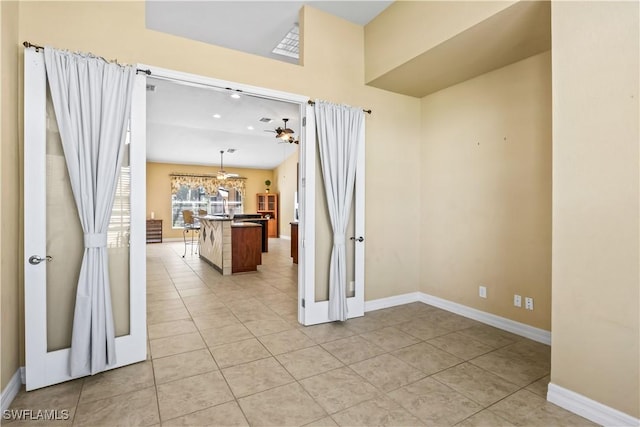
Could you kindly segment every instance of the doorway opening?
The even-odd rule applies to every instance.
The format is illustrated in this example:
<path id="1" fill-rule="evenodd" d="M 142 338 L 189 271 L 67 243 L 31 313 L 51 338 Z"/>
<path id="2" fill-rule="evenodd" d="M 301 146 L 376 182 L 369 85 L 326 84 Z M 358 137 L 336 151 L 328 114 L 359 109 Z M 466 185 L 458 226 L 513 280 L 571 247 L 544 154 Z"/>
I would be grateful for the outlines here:
<path id="1" fill-rule="evenodd" d="M 175 304 L 175 320 L 189 313 L 196 324 L 208 321 L 207 316 L 216 318 L 219 326 L 221 315 L 268 320 L 269 312 L 264 307 L 279 311 L 288 322 L 299 322 L 302 316 L 298 311 L 301 291 L 304 286 L 305 267 L 304 256 L 297 256 L 299 264 L 294 263 L 292 248 L 298 241 L 291 231 L 298 222 L 302 222 L 304 189 L 300 171 L 304 169 L 302 157 L 305 138 L 303 120 L 308 108 L 308 98 L 150 67 L 153 73 L 146 81 L 146 119 L 147 199 L 146 220 L 162 220 L 163 246 L 147 244 L 147 272 L 150 339 L 153 339 L 153 324 L 172 318 L 166 312 L 167 306 L 158 299 L 180 296 L 186 307 Z M 264 246 L 256 272 L 226 275 L 212 267 L 205 246 L 210 243 L 212 234 L 200 224 L 195 240 L 204 246 L 186 246 L 183 210 L 199 214 L 249 222 L 260 215 L 268 243 Z M 278 138 L 279 130 L 293 130 L 292 139 Z M 215 188 L 203 184 L 203 177 L 215 179 Z M 183 255 L 183 264 L 170 258 Z M 278 321 L 266 322 L 276 329 Z M 165 314 L 155 314 L 163 306 Z M 309 197 L 315 198 L 313 186 Z"/>

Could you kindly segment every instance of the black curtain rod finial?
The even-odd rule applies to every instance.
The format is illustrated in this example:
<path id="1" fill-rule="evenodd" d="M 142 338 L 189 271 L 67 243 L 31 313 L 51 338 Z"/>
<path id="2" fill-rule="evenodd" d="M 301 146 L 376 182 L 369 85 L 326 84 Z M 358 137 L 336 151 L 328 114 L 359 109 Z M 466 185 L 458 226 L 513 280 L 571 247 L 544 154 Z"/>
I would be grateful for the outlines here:
<path id="1" fill-rule="evenodd" d="M 31 43 L 27 41 L 25 41 L 24 40 L 23 45 L 25 48 L 30 48 L 32 47 L 36 49 L 36 52 L 40 50 L 40 49 L 44 49 L 44 47 L 37 45 Z"/>

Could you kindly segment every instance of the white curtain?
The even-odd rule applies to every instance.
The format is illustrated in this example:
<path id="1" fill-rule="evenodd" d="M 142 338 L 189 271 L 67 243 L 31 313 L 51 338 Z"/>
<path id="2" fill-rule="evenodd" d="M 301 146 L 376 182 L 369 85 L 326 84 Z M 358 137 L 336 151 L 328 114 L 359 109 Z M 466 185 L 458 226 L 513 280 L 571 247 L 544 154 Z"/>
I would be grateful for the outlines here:
<path id="1" fill-rule="evenodd" d="M 349 220 L 354 189 L 358 150 L 364 143 L 364 115 L 362 109 L 341 105 L 337 105 L 317 100 L 315 104 L 315 115 L 322 172 L 331 224 L 333 231 L 333 245 L 330 262 L 329 287 L 329 319 L 343 321 L 348 319 L 346 290 L 347 276 L 346 253 L 346 230 Z"/>
<path id="2" fill-rule="evenodd" d="M 77 288 L 72 336 L 70 366 L 71 376 L 94 374 L 115 363 L 115 337 L 108 271 L 107 232 L 122 160 L 130 110 L 133 85 L 136 71 L 134 67 L 124 67 L 87 54 L 79 54 L 48 48 L 44 50 L 47 76 L 75 201 L 84 233 L 84 253 Z"/>

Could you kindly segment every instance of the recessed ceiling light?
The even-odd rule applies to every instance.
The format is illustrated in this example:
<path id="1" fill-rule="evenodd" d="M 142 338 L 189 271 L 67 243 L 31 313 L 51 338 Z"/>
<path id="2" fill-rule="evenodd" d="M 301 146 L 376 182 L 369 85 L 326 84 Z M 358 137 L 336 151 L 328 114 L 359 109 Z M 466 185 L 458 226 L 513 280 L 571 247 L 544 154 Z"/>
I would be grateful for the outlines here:
<path id="1" fill-rule="evenodd" d="M 221 115 L 219 114 L 213 114 L 213 118 L 219 119 L 220 117 L 221 119 Z"/>
<path id="2" fill-rule="evenodd" d="M 234 93 L 230 95 L 231 98 L 238 99 L 240 98 L 240 95 L 236 93 Z"/>
<path id="3" fill-rule="evenodd" d="M 248 127 L 247 125 L 247 129 L 250 130 L 254 130 L 254 127 L 249 125 Z"/>

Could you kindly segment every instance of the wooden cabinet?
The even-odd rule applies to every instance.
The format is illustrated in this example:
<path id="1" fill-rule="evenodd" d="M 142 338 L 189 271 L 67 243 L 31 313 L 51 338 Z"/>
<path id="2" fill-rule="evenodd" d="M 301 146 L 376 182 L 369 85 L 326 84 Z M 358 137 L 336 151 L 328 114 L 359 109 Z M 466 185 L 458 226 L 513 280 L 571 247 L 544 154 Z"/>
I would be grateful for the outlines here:
<path id="1" fill-rule="evenodd" d="M 262 242 L 262 233 L 260 224 L 250 223 L 236 223 L 231 226 L 231 236 L 232 240 L 231 244 L 232 256 L 232 273 L 255 271 L 257 270 L 257 266 L 261 264 Z"/>
<path id="2" fill-rule="evenodd" d="M 162 219 L 148 219 L 146 222 L 146 243 L 162 243 Z"/>
<path id="3" fill-rule="evenodd" d="M 296 222 L 292 222 L 290 223 L 291 227 L 291 256 L 293 259 L 293 263 L 298 264 L 298 223 Z"/>
<path id="4" fill-rule="evenodd" d="M 257 212 L 264 216 L 269 218 L 268 225 L 268 237 L 279 237 L 278 224 L 278 195 L 271 193 L 257 193 Z"/>

